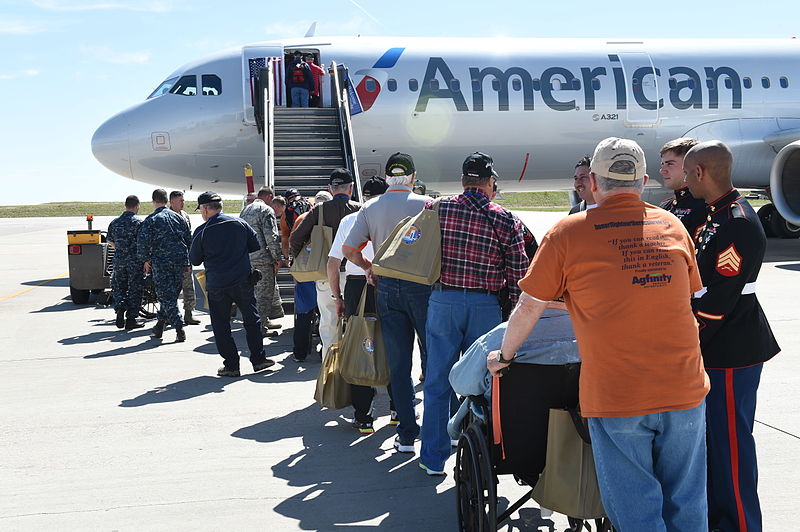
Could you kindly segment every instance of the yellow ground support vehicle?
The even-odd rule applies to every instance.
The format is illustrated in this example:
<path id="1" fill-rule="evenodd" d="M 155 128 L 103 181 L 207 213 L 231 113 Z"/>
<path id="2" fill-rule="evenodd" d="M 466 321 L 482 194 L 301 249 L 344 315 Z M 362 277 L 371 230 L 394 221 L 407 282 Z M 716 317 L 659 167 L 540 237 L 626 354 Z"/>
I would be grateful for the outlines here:
<path id="1" fill-rule="evenodd" d="M 84 230 L 75 230 L 67 231 L 68 246 L 69 280 L 71 300 L 76 304 L 87 304 L 91 293 L 98 294 L 97 301 L 102 304 L 108 304 L 112 298 L 109 291 L 114 252 L 114 248 L 107 244 L 107 232 L 92 229 L 93 216 L 89 214 L 86 218 L 88 228 Z"/>

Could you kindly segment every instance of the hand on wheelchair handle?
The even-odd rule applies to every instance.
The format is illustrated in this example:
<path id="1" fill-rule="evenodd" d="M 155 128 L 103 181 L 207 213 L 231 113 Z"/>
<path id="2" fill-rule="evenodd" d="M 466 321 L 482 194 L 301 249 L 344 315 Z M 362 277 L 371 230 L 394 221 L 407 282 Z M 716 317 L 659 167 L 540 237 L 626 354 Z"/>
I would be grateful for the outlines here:
<path id="1" fill-rule="evenodd" d="M 510 367 L 510 364 L 502 364 L 497 361 L 497 357 L 500 351 L 499 350 L 495 350 L 490 352 L 487 356 L 487 368 L 492 375 L 496 375 L 501 377 L 507 373 Z"/>

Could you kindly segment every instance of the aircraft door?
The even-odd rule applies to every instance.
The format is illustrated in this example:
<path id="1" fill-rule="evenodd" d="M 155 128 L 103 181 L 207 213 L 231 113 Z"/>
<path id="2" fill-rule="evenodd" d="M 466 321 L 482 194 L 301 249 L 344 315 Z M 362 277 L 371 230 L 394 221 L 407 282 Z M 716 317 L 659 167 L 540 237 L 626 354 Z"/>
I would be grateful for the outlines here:
<path id="1" fill-rule="evenodd" d="M 655 68 L 649 55 L 644 52 L 626 52 L 617 54 L 624 73 L 626 96 L 626 118 L 624 122 L 626 127 L 653 127 L 658 124 L 659 116 L 659 110 L 663 105 Z"/>
<path id="2" fill-rule="evenodd" d="M 266 68 L 268 62 L 272 62 L 274 73 L 273 93 L 275 97 L 275 105 L 284 106 L 286 99 L 283 80 L 284 71 L 283 64 L 283 47 L 279 45 L 270 45 L 266 46 L 247 46 L 243 47 L 242 61 L 243 60 L 242 68 L 244 124 L 255 125 L 254 107 L 256 96 L 253 91 L 256 77 L 260 75 L 261 68 Z"/>

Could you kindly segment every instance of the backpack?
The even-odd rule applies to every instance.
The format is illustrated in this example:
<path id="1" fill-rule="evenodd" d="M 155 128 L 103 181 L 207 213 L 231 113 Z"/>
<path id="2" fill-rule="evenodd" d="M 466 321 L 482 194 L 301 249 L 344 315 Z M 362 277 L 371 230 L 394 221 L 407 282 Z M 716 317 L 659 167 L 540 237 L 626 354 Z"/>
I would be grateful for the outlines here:
<path id="1" fill-rule="evenodd" d="M 304 84 L 306 81 L 305 71 L 303 67 L 303 63 L 296 63 L 292 70 L 292 84 Z"/>
<path id="2" fill-rule="evenodd" d="M 291 230 L 293 227 L 296 219 L 302 214 L 310 210 L 311 207 L 309 202 L 303 198 L 291 200 L 286 207 L 284 216 L 285 216 L 287 225 Z"/>

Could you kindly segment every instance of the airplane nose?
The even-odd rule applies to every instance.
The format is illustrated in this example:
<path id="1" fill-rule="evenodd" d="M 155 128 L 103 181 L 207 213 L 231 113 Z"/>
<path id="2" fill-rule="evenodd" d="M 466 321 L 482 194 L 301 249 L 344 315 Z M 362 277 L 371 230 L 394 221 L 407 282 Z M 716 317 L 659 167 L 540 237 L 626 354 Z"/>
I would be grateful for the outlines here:
<path id="1" fill-rule="evenodd" d="M 91 144 L 94 157 L 104 166 L 115 173 L 128 178 L 133 178 L 130 160 L 128 125 L 127 120 L 122 116 L 118 115 L 106 121 L 97 129 L 92 138 Z"/>

